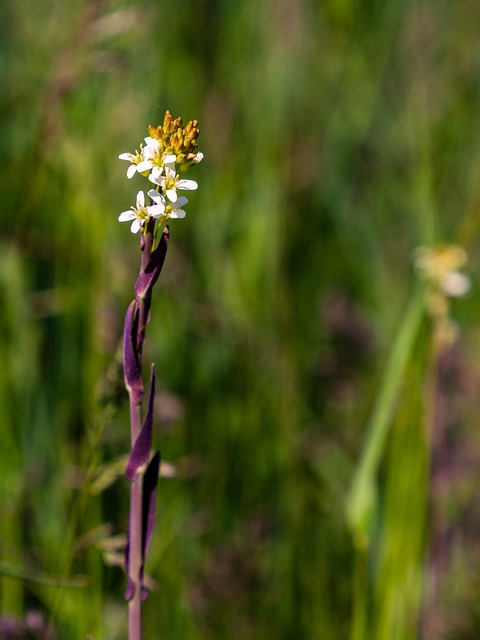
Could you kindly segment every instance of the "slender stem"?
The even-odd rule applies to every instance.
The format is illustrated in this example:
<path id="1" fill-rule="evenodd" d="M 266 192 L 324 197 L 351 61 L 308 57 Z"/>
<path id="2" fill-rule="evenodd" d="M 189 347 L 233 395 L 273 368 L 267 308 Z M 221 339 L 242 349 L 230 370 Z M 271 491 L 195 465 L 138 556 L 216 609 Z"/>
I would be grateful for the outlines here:
<path id="1" fill-rule="evenodd" d="M 368 546 L 372 526 L 377 509 L 376 478 L 393 414 L 400 386 L 408 360 L 411 356 L 424 313 L 425 301 L 425 287 L 419 284 L 413 292 L 402 322 L 394 341 L 380 389 L 369 422 L 367 433 L 360 460 L 354 473 L 353 480 L 347 502 L 347 517 L 356 545 Z"/>
<path id="2" fill-rule="evenodd" d="M 142 561 L 142 489 L 141 478 L 140 476 L 131 484 L 130 497 L 129 538 L 129 577 L 135 585 L 134 594 L 128 605 L 128 614 L 129 640 L 141 640 L 142 636 L 142 619 L 141 596 L 140 572 Z M 132 448 L 141 429 L 142 423 L 142 405 L 136 405 L 130 399 L 131 439 Z"/>
<path id="3" fill-rule="evenodd" d="M 130 579 L 134 581 L 135 588 L 133 598 L 129 601 L 128 614 L 129 640 L 142 640 L 142 611 L 141 588 L 140 574 L 142 562 L 142 478 L 139 474 L 131 486 L 131 497 L 129 525 L 130 529 L 129 541 L 130 545 L 130 564 L 129 569 Z"/>
<path id="4" fill-rule="evenodd" d="M 142 545 L 143 536 L 142 527 L 142 476 L 139 474 L 131 486 L 130 495 L 129 538 L 129 579 L 134 583 L 134 592 L 128 606 L 128 640 L 142 640 L 142 591 L 141 587 Z M 149 311 L 150 301 L 145 299 L 137 299 L 139 318 L 137 340 L 136 338 L 137 354 L 141 365 L 143 340 L 143 334 Z M 130 400 L 131 446 L 133 447 L 142 427 L 142 404 L 136 404 L 131 397 Z M 148 231 L 143 243 L 140 274 L 146 269 L 153 245 L 153 224 Z"/>
<path id="5" fill-rule="evenodd" d="M 142 511 L 143 507 L 143 476 L 140 472 L 131 485 L 130 498 L 129 533 L 129 564 L 128 568 L 129 578 L 134 587 L 133 596 L 129 601 L 128 612 L 128 620 L 129 640 L 142 640 L 142 590 L 143 540 L 144 536 Z M 138 328 L 134 346 L 141 370 L 144 333 L 150 309 L 151 295 L 149 291 L 145 297 L 138 297 L 136 301 L 138 316 Z M 152 218 L 147 224 L 147 231 L 142 243 L 142 254 L 140 268 L 140 274 L 144 273 L 148 267 L 154 243 L 154 232 L 155 222 Z M 142 404 L 137 402 L 130 396 L 131 447 L 133 447 L 142 429 Z"/>
<path id="6" fill-rule="evenodd" d="M 366 585 L 367 569 L 367 557 L 366 550 L 361 548 L 355 548 L 354 553 L 353 580 L 353 601 L 352 620 L 350 634 L 350 640 L 364 640 L 367 629 L 367 605 L 368 601 Z"/>

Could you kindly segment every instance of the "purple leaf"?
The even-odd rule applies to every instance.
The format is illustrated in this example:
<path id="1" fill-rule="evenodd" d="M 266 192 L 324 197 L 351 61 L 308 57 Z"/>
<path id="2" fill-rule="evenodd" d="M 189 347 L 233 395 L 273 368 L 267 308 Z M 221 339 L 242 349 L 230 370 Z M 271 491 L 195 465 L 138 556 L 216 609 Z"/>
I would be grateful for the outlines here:
<path id="1" fill-rule="evenodd" d="M 141 597 L 144 601 L 148 596 L 148 590 L 145 586 L 143 580 L 145 558 L 149 549 L 155 525 L 156 515 L 156 493 L 157 489 L 160 465 L 160 452 L 156 452 L 150 461 L 143 477 L 142 494 L 142 565 L 140 571 L 140 577 Z M 128 578 L 127 585 L 124 596 L 126 600 L 130 600 L 134 595 L 136 587 L 134 581 L 129 577 L 130 559 L 130 521 L 127 531 L 127 542 L 125 552 L 125 570 Z"/>
<path id="2" fill-rule="evenodd" d="M 141 403 L 143 398 L 144 390 L 138 353 L 136 346 L 136 339 L 138 328 L 138 313 L 134 300 L 128 308 L 125 320 L 124 333 L 124 373 L 125 385 L 130 396 L 134 404 L 137 405 Z"/>
<path id="3" fill-rule="evenodd" d="M 155 371 L 153 363 L 151 367 L 150 391 L 147 411 L 142 428 L 131 450 L 125 473 L 127 479 L 131 482 L 133 482 L 140 467 L 147 463 L 150 455 L 152 442 L 153 418 L 154 397 L 155 389 Z"/>
<path id="4" fill-rule="evenodd" d="M 132 599 L 134 595 L 135 591 L 135 585 L 133 581 L 130 577 L 128 577 L 127 582 L 127 586 L 124 595 L 124 599 L 128 601 Z"/>
<path id="5" fill-rule="evenodd" d="M 157 451 L 152 458 L 146 470 L 143 480 L 143 506 L 142 510 L 143 520 L 143 558 L 145 558 L 149 548 L 155 525 L 156 513 L 156 494 L 158 482 L 161 456 L 160 452 Z"/>
<path id="6" fill-rule="evenodd" d="M 163 266 L 168 246 L 169 234 L 168 228 L 165 228 L 163 232 L 162 237 L 158 245 L 150 255 L 148 262 L 144 270 L 141 271 L 135 285 L 135 298 L 145 298 L 150 294 L 153 287 L 159 276 Z"/>
<path id="7" fill-rule="evenodd" d="M 138 355 L 142 353 L 145 336 L 145 330 L 150 320 L 150 313 L 151 297 L 150 293 L 144 298 L 142 298 L 137 301 L 138 313 L 138 322 L 136 326 L 137 337 L 136 339 L 137 351 Z"/>

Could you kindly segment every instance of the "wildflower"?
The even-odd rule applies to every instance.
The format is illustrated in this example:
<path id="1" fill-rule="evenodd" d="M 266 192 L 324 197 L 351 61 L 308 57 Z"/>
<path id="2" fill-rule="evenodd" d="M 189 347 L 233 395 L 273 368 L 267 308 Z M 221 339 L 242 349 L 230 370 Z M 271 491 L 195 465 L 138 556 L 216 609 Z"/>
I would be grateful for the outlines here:
<path id="1" fill-rule="evenodd" d="M 429 282 L 438 291 L 444 295 L 450 297 L 462 297 L 470 290 L 470 278 L 459 271 L 467 263 L 467 255 L 463 248 L 457 245 L 440 245 L 433 248 L 422 247 L 418 247 L 415 252 L 416 257 L 415 264 L 421 278 Z"/>
<path id="2" fill-rule="evenodd" d="M 157 170 L 161 172 L 163 167 L 164 159 L 158 140 L 157 140 L 149 136 L 144 139 L 146 146 L 143 148 L 145 160 L 151 164 L 151 169 Z M 142 175 L 146 175 L 145 173 Z"/>
<path id="3" fill-rule="evenodd" d="M 197 190 L 198 184 L 192 180 L 180 179 L 175 170 L 175 166 L 174 162 L 165 163 L 165 175 L 158 174 L 158 172 L 152 172 L 149 176 L 149 180 L 153 183 L 161 187 L 163 191 L 169 200 L 174 203 L 177 201 L 177 189 L 184 190 Z"/>
<path id="4" fill-rule="evenodd" d="M 127 176 L 130 180 L 136 173 L 146 176 L 151 171 L 154 165 L 154 160 L 159 156 L 159 146 L 157 141 L 149 137 L 145 138 L 146 146 L 140 145 L 140 151 L 135 151 L 135 154 L 129 153 L 123 153 L 119 155 L 119 159 L 129 161 L 130 165 L 127 171 Z"/>
<path id="5" fill-rule="evenodd" d="M 423 247 L 417 248 L 415 252 L 416 257 L 415 264 L 420 278 L 430 285 L 427 297 L 427 310 L 433 322 L 435 340 L 442 345 L 451 345 L 456 341 L 459 332 L 457 324 L 450 318 L 450 305 L 449 298 L 458 298 L 464 296 L 469 290 L 471 285 L 469 277 L 459 271 L 467 263 L 467 255 L 463 248 L 457 245 L 439 245 L 433 248 Z"/>
<path id="6" fill-rule="evenodd" d="M 127 170 L 127 176 L 130 180 L 134 176 L 137 171 L 140 174 L 144 174 L 150 171 L 153 167 L 153 163 L 149 160 L 144 160 L 144 150 L 142 147 L 140 152 L 136 151 L 135 154 L 129 153 L 123 153 L 119 155 L 119 159 L 126 160 L 131 163 Z"/>
<path id="7" fill-rule="evenodd" d="M 164 154 L 161 159 L 157 164 L 157 165 L 153 167 L 150 175 L 148 176 L 150 181 L 151 181 L 155 184 L 159 184 L 158 180 L 159 180 L 163 173 L 164 166 L 169 165 L 167 166 L 175 165 L 176 156 L 172 154 Z"/>
<path id="8" fill-rule="evenodd" d="M 146 222 L 151 218 L 157 218 L 163 223 L 170 219 L 183 218 L 187 215 L 182 207 L 189 202 L 186 197 L 178 195 L 178 190 L 190 191 L 199 188 L 196 181 L 181 178 L 178 173 L 203 160 L 203 153 L 198 151 L 197 138 L 199 134 L 198 124 L 196 120 L 189 121 L 185 127 L 181 118 L 174 119 L 167 110 L 162 124 L 157 127 L 148 126 L 148 135 L 135 153 L 123 153 L 118 157 L 130 163 L 126 176 L 131 179 L 137 172 L 157 187 L 147 192 L 154 202 L 146 207 L 144 191 L 138 191 L 136 205 L 120 214 L 119 221 L 130 221 L 132 234 L 141 230 L 146 236 L 147 232 Z"/>
<path id="9" fill-rule="evenodd" d="M 163 203 L 164 209 L 163 216 L 165 220 L 170 219 L 182 219 L 186 217 L 186 212 L 181 208 L 188 203 L 188 199 L 184 196 L 180 196 L 174 201 L 166 202 L 162 195 L 158 192 L 153 189 L 148 192 L 148 194 L 154 202 Z"/>
<path id="10" fill-rule="evenodd" d="M 132 234 L 142 231 L 140 272 L 135 285 L 135 298 L 128 307 L 124 325 L 123 358 L 124 379 L 130 402 L 131 429 L 133 445 L 129 456 L 125 474 L 130 482 L 135 483 L 131 495 L 130 511 L 124 563 L 127 579 L 125 597 L 129 602 L 129 618 L 128 623 L 129 637 L 140 640 L 142 636 L 142 602 L 148 594 L 147 582 L 144 576 L 144 562 L 152 538 L 155 521 L 155 500 L 160 467 L 160 452 L 152 453 L 152 432 L 155 383 L 154 369 L 152 364 L 150 382 L 150 392 L 146 414 L 142 421 L 142 403 L 144 392 L 142 373 L 142 350 L 146 329 L 150 316 L 151 291 L 161 272 L 169 242 L 169 231 L 168 226 L 159 233 L 163 224 L 171 218 L 184 218 L 186 214 L 183 207 L 188 201 L 186 197 L 177 195 L 177 190 L 195 190 L 198 184 L 191 180 L 181 180 L 177 173 L 202 160 L 203 156 L 197 149 L 197 139 L 199 132 L 196 121 L 190 121 L 184 128 L 181 118 L 173 119 L 168 110 L 161 126 L 148 128 L 148 135 L 136 153 L 123 153 L 118 157 L 129 162 L 127 177 L 132 178 L 136 172 L 149 179 L 157 188 L 147 191 L 152 203 L 146 206 L 144 190 L 137 193 L 136 205 L 118 215 L 118 221 L 130 221 Z M 160 220 L 156 225 L 152 217 Z"/>
<path id="11" fill-rule="evenodd" d="M 155 205 L 145 206 L 145 196 L 143 191 L 139 191 L 136 200 L 136 207 L 132 206 L 129 210 L 122 212 L 118 218 L 119 222 L 132 221 L 131 228 L 131 233 L 137 233 L 143 226 L 150 217 L 158 218 L 165 214 L 165 202 L 161 194 L 156 193 L 158 197 L 155 201 Z"/>

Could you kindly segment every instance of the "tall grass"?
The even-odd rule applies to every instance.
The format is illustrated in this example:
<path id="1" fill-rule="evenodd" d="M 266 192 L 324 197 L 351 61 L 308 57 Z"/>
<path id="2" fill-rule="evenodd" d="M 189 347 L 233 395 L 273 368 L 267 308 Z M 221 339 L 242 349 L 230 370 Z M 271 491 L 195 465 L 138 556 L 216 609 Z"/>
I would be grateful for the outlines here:
<path id="1" fill-rule="evenodd" d="M 118 357 L 124 310 L 130 300 L 138 266 L 136 240 L 116 219 L 133 199 L 118 154 L 133 148 L 150 123 L 158 125 L 166 108 L 186 119 L 198 118 L 205 161 L 195 169 L 200 188 L 191 196 L 187 220 L 172 226 L 169 254 L 154 296 L 146 358 L 155 361 L 161 394 L 155 438 L 165 460 L 177 466 L 177 476 L 159 482 L 158 526 L 146 571 L 158 585 L 145 605 L 145 637 L 160 640 L 378 638 L 475 638 L 478 634 L 478 467 L 480 444 L 476 430 L 478 374 L 477 290 L 451 309 L 460 326 L 459 341 L 449 354 L 436 354 L 428 318 L 420 313 L 410 339 L 392 357 L 415 281 L 411 250 L 422 243 L 461 242 L 469 252 L 471 273 L 476 271 L 480 166 L 478 24 L 480 9 L 473 3 L 306 1 L 97 2 L 82 0 L 66 3 L 5 0 L 0 7 L 2 112 L 0 126 L 2 225 L 0 260 L 0 412 L 3 426 L 0 432 L 0 611 L 23 618 L 32 609 L 41 609 L 60 638 L 125 639 L 124 574 L 104 561 L 127 522 L 127 482 L 112 467 L 128 449 L 128 414 Z M 367 429 L 391 379 L 383 441 L 370 480 L 378 498 L 366 545 L 358 547 L 349 525 L 348 504 L 368 448 Z"/>

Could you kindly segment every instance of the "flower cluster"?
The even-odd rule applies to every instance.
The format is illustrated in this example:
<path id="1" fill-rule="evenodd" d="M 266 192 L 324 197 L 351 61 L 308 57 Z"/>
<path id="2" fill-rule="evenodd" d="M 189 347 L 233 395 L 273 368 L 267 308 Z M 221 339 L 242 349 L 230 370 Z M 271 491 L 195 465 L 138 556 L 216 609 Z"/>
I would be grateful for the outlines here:
<path id="1" fill-rule="evenodd" d="M 459 270 L 467 263 L 467 256 L 465 250 L 461 247 L 457 245 L 439 245 L 433 248 L 425 247 L 418 247 L 415 252 L 415 266 L 419 273 L 420 278 L 430 283 L 433 289 L 448 297 L 462 297 L 470 290 L 470 279 Z"/>
<path id="2" fill-rule="evenodd" d="M 148 126 L 149 135 L 144 140 L 145 144 L 140 144 L 140 151 L 120 154 L 119 159 L 128 161 L 127 177 L 132 178 L 136 173 L 147 178 L 155 186 L 148 191 L 151 202 L 146 204 L 144 191 L 137 192 L 136 205 L 121 213 L 118 219 L 122 222 L 130 221 L 132 234 L 141 230 L 145 232 L 147 222 L 150 218 L 159 219 L 161 224 L 172 218 L 184 218 L 186 214 L 183 208 L 189 200 L 184 196 L 178 196 L 177 190 L 195 190 L 198 186 L 195 181 L 180 178 L 176 170 L 183 171 L 202 160 L 203 154 L 197 150 L 198 124 L 197 120 L 189 121 L 184 128 L 181 118 L 173 119 L 169 111 L 166 111 L 163 124 L 157 127 Z"/>
<path id="3" fill-rule="evenodd" d="M 427 310 L 434 326 L 434 334 L 437 340 L 443 344 L 451 344 L 456 340 L 458 333 L 457 324 L 450 318 L 450 299 L 463 297 L 468 293 L 471 287 L 470 278 L 460 271 L 467 264 L 467 255 L 464 249 L 458 245 L 438 245 L 433 247 L 418 247 L 415 251 L 415 265 L 419 278 L 428 284 L 427 297 Z"/>

